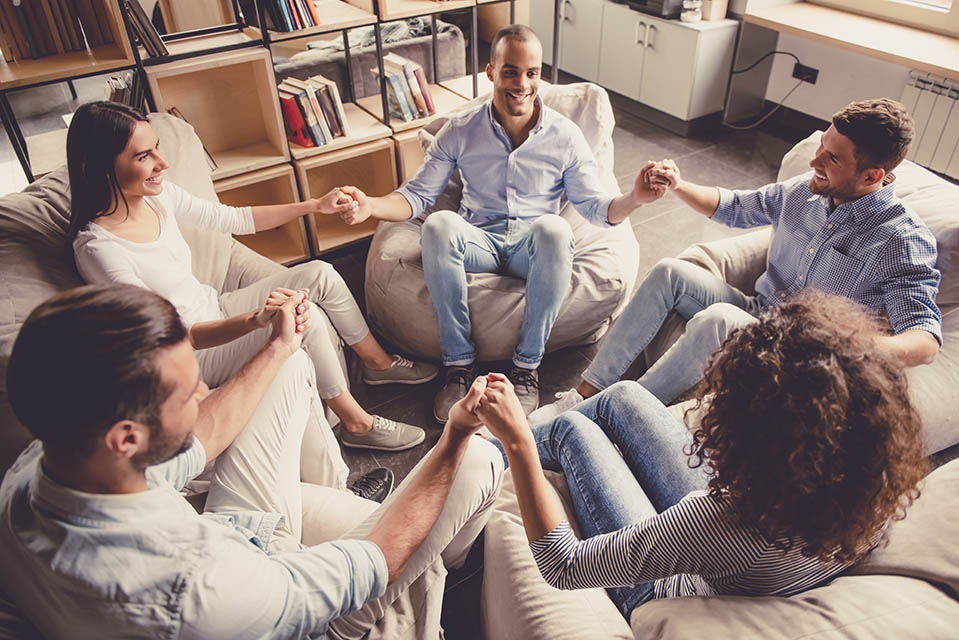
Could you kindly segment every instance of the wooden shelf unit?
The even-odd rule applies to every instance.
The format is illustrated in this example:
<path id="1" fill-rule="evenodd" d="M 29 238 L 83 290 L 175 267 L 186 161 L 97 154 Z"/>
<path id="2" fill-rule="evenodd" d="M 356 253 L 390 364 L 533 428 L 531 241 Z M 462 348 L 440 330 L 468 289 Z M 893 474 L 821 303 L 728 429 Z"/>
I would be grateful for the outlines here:
<path id="1" fill-rule="evenodd" d="M 214 187 L 221 202 L 233 206 L 256 206 L 287 203 L 300 201 L 292 165 L 286 164 L 216 181 Z M 304 220 L 300 218 L 274 229 L 259 232 L 251 235 L 235 236 L 238 241 L 264 256 L 284 265 L 294 264 L 311 258 Z"/>
<path id="2" fill-rule="evenodd" d="M 230 0 L 191 0 L 187 2 L 177 2 L 169 0 L 157 0 L 168 33 L 189 31 L 231 23 L 236 20 Z"/>
<path id="3" fill-rule="evenodd" d="M 84 50 L 51 55 L 36 59 L 26 59 L 7 63 L 0 58 L 0 90 L 29 86 L 68 78 L 78 75 L 85 75 L 111 71 L 125 67 L 133 66 L 136 62 L 119 7 L 114 0 L 100 0 L 105 8 L 108 19 L 108 25 L 113 35 L 114 42 Z"/>
<path id="4" fill-rule="evenodd" d="M 283 163 L 289 160 L 289 148 L 280 110 L 270 53 L 267 49 L 258 47 L 238 51 L 208 55 L 146 68 L 147 79 L 156 102 L 157 110 L 163 112 L 175 105 L 192 126 L 219 166 L 211 176 L 216 180 Z"/>
<path id="5" fill-rule="evenodd" d="M 397 188 L 394 147 L 391 139 L 385 138 L 319 155 L 294 161 L 303 199 L 321 197 L 335 187 L 351 184 L 361 189 L 369 196 L 383 196 Z M 376 221 L 370 220 L 355 226 L 346 226 L 338 216 L 312 214 L 307 220 L 317 253 L 322 253 L 363 239 L 372 235 L 376 227 Z"/>
<path id="6" fill-rule="evenodd" d="M 390 128 L 395 133 L 423 127 L 436 117 L 444 116 L 467 101 L 464 97 L 440 85 L 430 84 L 431 95 L 437 112 L 431 116 L 418 118 L 406 123 L 400 118 L 390 117 Z M 380 121 L 384 121 L 382 103 L 380 93 L 358 99 L 357 104 Z"/>
<path id="7" fill-rule="evenodd" d="M 425 160 L 425 154 L 419 141 L 419 129 L 397 132 L 392 138 L 394 143 L 397 163 L 398 182 L 403 183 L 413 176 Z"/>
<path id="8" fill-rule="evenodd" d="M 353 103 L 344 103 L 344 108 L 351 136 L 335 138 L 331 143 L 316 147 L 303 147 L 289 140 L 291 152 L 294 159 L 302 159 L 347 148 L 355 145 L 391 136 L 391 130 L 371 115 Z"/>
<path id="9" fill-rule="evenodd" d="M 269 38 L 271 42 L 276 42 L 362 26 L 377 24 L 377 17 L 372 11 L 372 4 L 356 0 L 352 2 L 341 0 L 316 0 L 315 5 L 322 24 L 313 27 L 289 32 L 269 30 Z"/>

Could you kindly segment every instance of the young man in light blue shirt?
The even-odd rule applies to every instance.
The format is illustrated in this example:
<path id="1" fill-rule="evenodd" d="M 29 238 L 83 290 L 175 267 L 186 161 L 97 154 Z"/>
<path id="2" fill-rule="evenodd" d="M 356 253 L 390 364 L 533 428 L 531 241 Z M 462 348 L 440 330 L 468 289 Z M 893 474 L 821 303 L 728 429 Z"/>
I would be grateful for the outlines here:
<path id="1" fill-rule="evenodd" d="M 26 320 L 13 347 L 6 385 L 15 414 L 38 439 L 20 455 L 0 485 L 0 588 L 42 637 L 75 639 L 111 637 L 242 638 L 390 637 L 402 624 L 439 633 L 439 603 L 445 564 L 461 563 L 488 518 L 498 487 L 503 462 L 495 447 L 472 435 L 479 425 L 473 412 L 486 387 L 482 378 L 454 408 L 441 439 L 386 503 L 380 506 L 342 491 L 300 483 L 299 447 L 313 396 L 315 369 L 299 345 L 309 325 L 309 308 L 302 298 L 290 298 L 272 317 L 272 333 L 260 351 L 212 395 L 201 379 L 193 347 L 174 307 L 156 294 L 132 285 L 93 286 L 69 290 L 40 305 Z M 214 460 L 209 494 L 201 516 L 178 491 Z"/>
<path id="2" fill-rule="evenodd" d="M 582 216 L 599 227 L 618 224 L 640 205 L 662 196 L 663 188 L 651 186 L 643 174 L 637 177 L 634 190 L 627 194 L 609 194 L 600 184 L 595 158 L 576 124 L 544 105 L 538 94 L 543 49 L 536 35 L 524 25 L 510 25 L 495 36 L 486 72 L 493 85 L 492 100 L 453 118 L 439 131 L 420 170 L 408 183 L 387 196 L 372 199 L 354 187 L 342 188 L 359 202 L 358 209 L 340 216 L 350 225 L 371 218 L 402 221 L 423 212 L 441 194 L 454 171 L 459 168 L 464 186 L 460 211 L 438 211 L 426 218 L 421 233 L 424 275 L 438 321 L 446 380 L 434 402 L 434 416 L 445 423 L 451 406 L 464 396 L 474 376 L 475 353 L 467 304 L 466 273 L 499 272 L 526 280 L 526 306 L 509 376 L 526 412 L 534 410 L 539 402 L 537 369 L 544 354 L 546 341 L 570 285 L 574 242 L 569 224 L 557 214 L 564 194 Z"/>
<path id="3" fill-rule="evenodd" d="M 689 321 L 684 334 L 638 381 L 666 405 L 701 379 L 709 358 L 735 328 L 755 321 L 755 315 L 764 307 L 779 305 L 804 288 L 812 288 L 847 297 L 888 317 L 892 335 L 877 337 L 875 347 L 908 368 L 933 361 L 941 343 L 941 315 L 935 301 L 940 280 L 935 237 L 917 215 L 896 198 L 893 171 L 904 158 L 914 135 L 913 121 L 903 105 L 888 98 L 853 102 L 834 115 L 806 174 L 754 190 L 731 190 L 694 184 L 681 178 L 677 165 L 666 159 L 653 170 L 652 180 L 664 184 L 697 212 L 729 227 L 744 228 L 772 225 L 773 235 L 765 271 L 755 283 L 756 296 L 748 295 L 705 270 L 683 260 L 665 259 L 655 265 L 605 339 L 578 387 L 559 394 L 558 400 L 529 416 L 532 422 L 544 422 L 618 381 L 659 330 L 668 313 L 673 310 Z"/>

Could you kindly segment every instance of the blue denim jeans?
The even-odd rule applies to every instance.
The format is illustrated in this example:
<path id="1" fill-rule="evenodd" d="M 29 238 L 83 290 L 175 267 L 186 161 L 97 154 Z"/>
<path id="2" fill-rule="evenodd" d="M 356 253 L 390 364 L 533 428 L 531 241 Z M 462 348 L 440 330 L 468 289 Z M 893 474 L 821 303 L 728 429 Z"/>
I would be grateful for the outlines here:
<path id="1" fill-rule="evenodd" d="M 586 382 L 601 390 L 617 382 L 657 334 L 669 312 L 674 310 L 688 322 L 685 333 L 664 355 L 639 378 L 639 382 L 662 402 L 668 404 L 680 394 L 692 387 L 701 379 L 710 355 L 719 348 L 733 329 L 753 321 L 760 308 L 759 298 L 749 296 L 702 268 L 683 260 L 663 259 L 653 267 L 603 341 L 599 350 L 582 377 Z"/>
<path id="2" fill-rule="evenodd" d="M 690 469 L 684 449 L 692 442 L 690 432 L 668 412 L 664 405 L 636 382 L 624 381 L 612 386 L 550 422 L 532 427 L 542 466 L 546 469 L 563 473 L 567 482 L 580 531 L 585 538 L 615 531 L 655 515 L 674 505 L 691 491 L 706 488 L 708 477 L 703 468 Z M 611 598 L 627 619 L 633 609 L 654 597 L 651 582 L 634 586 L 607 589 Z M 492 442 L 502 450 L 502 445 L 497 441 Z"/>
<path id="3" fill-rule="evenodd" d="M 468 365 L 476 359 L 475 345 L 471 339 L 466 273 L 499 273 L 526 280 L 525 312 L 512 362 L 519 367 L 531 369 L 538 367 L 544 354 L 546 341 L 570 286 L 574 243 L 572 231 L 566 220 L 557 215 L 544 215 L 535 219 L 506 218 L 476 227 L 453 211 L 439 211 L 430 215 L 423 224 L 421 235 L 424 276 L 437 317 L 444 365 Z"/>

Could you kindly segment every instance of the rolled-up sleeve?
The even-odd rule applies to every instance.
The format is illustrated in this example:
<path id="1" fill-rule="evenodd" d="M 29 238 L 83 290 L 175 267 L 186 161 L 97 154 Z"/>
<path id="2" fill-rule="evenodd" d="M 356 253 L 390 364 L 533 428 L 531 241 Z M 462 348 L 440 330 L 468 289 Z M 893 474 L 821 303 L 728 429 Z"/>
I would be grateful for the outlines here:
<path id="1" fill-rule="evenodd" d="M 457 128 L 450 125 L 452 121 L 448 121 L 437 134 L 428 150 L 423 164 L 412 178 L 397 190 L 409 203 L 412 210 L 411 217 L 416 217 L 433 204 L 446 187 L 453 172 L 457 166 L 457 151 L 458 139 Z"/>
<path id="2" fill-rule="evenodd" d="M 785 194 L 789 192 L 791 182 L 770 184 L 755 190 L 731 190 L 719 187 L 720 202 L 712 217 L 713 221 L 735 228 L 751 228 L 777 223 L 783 208 Z"/>
<path id="3" fill-rule="evenodd" d="M 594 225 L 602 227 L 616 226 L 608 221 L 608 208 L 616 196 L 603 187 L 599 174 L 599 169 L 594 156 L 580 129 L 574 125 L 571 135 L 570 158 L 567 166 L 563 173 L 563 179 L 566 196 L 583 218 Z"/>
<path id="4" fill-rule="evenodd" d="M 941 314 L 936 302 L 941 275 L 935 266 L 937 258 L 935 237 L 927 230 L 911 229 L 906 232 L 895 235 L 888 242 L 882 256 L 878 262 L 878 273 L 875 277 L 881 284 L 883 300 L 892 328 L 896 334 L 909 330 L 920 329 L 931 333 L 942 345 Z"/>
<path id="5" fill-rule="evenodd" d="M 201 441 L 194 436 L 192 445 L 188 450 L 162 463 L 149 467 L 148 474 L 154 478 L 157 478 L 171 485 L 178 491 L 182 490 L 186 485 L 203 471 L 206 463 L 206 453 Z"/>
<path id="6" fill-rule="evenodd" d="M 247 544 L 231 542 L 198 567 L 191 591 L 184 600 L 181 638 L 291 638 L 322 637 L 331 621 L 361 607 L 367 602 L 384 594 L 388 579 L 388 571 L 382 551 L 373 542 L 357 540 L 339 540 L 296 551 L 267 556 L 249 548 Z"/>

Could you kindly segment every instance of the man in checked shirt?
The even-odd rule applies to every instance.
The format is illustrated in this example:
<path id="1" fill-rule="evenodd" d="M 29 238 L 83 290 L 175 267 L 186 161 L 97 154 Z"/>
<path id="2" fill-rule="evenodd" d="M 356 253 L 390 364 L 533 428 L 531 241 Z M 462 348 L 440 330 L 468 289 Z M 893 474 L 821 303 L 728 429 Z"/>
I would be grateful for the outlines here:
<path id="1" fill-rule="evenodd" d="M 773 225 L 773 235 L 765 271 L 755 283 L 756 296 L 748 295 L 699 267 L 678 259 L 664 259 L 655 265 L 609 333 L 577 388 L 557 394 L 557 401 L 530 414 L 530 423 L 546 421 L 618 381 L 656 334 L 670 310 L 688 320 L 685 333 L 638 381 L 666 405 L 699 381 L 709 357 L 735 328 L 755 321 L 754 315 L 765 307 L 777 305 L 806 287 L 848 297 L 888 316 L 892 333 L 876 338 L 876 348 L 890 353 L 906 367 L 931 363 L 941 344 L 940 312 L 935 302 L 940 279 L 935 238 L 925 224 L 895 196 L 892 171 L 903 159 L 914 136 L 913 121 L 903 105 L 885 98 L 851 103 L 834 115 L 806 174 L 754 190 L 731 190 L 694 184 L 683 179 L 672 159 L 656 163 L 649 179 L 674 191 L 689 207 L 719 223 L 739 228 Z"/>

